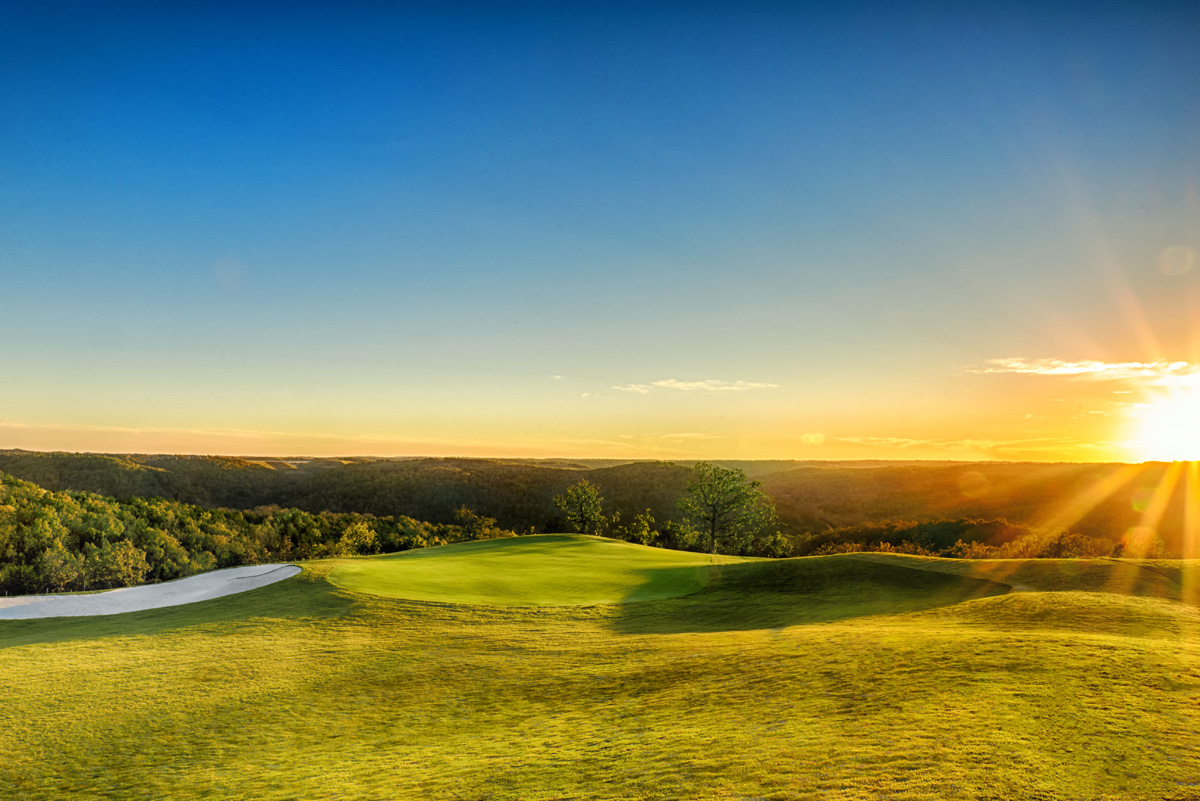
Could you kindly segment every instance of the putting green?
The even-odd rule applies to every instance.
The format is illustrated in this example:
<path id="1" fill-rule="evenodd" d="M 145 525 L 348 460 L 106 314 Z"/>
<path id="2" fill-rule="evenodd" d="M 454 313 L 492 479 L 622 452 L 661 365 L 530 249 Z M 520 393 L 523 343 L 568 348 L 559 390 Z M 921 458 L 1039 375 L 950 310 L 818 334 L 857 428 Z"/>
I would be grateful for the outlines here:
<path id="1" fill-rule="evenodd" d="M 410 551 L 392 555 L 339 561 L 331 570 L 327 580 L 340 587 L 360 592 L 414 600 L 499 606 L 558 606 L 604 604 L 661 599 L 691 594 L 707 585 L 710 565 L 748 561 L 744 558 L 686 552 L 647 547 L 600 537 L 577 535 L 541 535 L 481 541 Z"/>

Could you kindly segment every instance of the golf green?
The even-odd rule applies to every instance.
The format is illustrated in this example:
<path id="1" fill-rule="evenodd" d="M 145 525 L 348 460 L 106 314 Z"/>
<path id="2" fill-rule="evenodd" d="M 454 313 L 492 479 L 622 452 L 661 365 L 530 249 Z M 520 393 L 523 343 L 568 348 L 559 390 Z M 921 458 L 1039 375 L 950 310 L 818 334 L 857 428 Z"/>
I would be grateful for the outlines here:
<path id="1" fill-rule="evenodd" d="M 541 535 L 471 542 L 377 557 L 341 560 L 329 572 L 329 581 L 344 589 L 412 600 L 499 606 L 558 606 L 603 604 L 671 598 L 696 592 L 707 585 L 710 565 L 749 561 L 743 558 L 658 549 L 600 537 L 580 535 Z"/>

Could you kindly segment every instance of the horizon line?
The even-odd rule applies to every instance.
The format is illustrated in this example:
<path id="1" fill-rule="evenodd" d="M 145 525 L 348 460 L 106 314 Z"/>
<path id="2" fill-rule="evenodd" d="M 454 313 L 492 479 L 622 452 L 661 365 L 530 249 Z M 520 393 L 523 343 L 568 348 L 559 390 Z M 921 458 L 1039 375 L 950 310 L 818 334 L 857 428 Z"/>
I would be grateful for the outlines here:
<path id="1" fill-rule="evenodd" d="M 388 455 L 368 454 L 345 454 L 321 456 L 294 454 L 280 456 L 248 453 L 241 454 L 212 452 L 204 453 L 134 451 L 88 451 L 48 450 L 21 448 L 0 448 L 0 454 L 10 453 L 117 456 L 168 456 L 194 458 L 231 458 L 248 460 L 309 461 L 352 459 L 385 461 L 390 460 L 466 460 L 483 461 L 514 460 L 535 462 L 540 461 L 602 461 L 627 463 L 640 462 L 754 462 L 876 463 L 915 462 L 934 464 L 1100 464 L 1121 465 L 1170 464 L 1168 460 L 1145 460 L 1137 462 L 1102 460 L 962 459 L 884 458 L 823 459 L 813 458 L 736 458 L 716 457 L 672 459 L 660 459 L 645 457 L 565 456 L 458 455 L 405 454 Z M 1173 460 L 1186 462 L 1192 460 Z"/>

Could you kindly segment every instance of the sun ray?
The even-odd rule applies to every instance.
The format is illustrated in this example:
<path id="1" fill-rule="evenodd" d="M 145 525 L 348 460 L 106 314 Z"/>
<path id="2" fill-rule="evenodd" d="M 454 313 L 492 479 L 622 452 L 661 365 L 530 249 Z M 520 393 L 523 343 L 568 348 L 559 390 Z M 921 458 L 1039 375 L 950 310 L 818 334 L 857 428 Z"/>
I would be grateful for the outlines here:
<path id="1" fill-rule="evenodd" d="M 1158 530 L 1184 471 L 1184 463 L 1175 462 L 1169 465 L 1156 485 L 1136 526 L 1127 530 L 1120 543 L 1122 559 L 1139 560 L 1154 555 L 1154 544 L 1160 539 Z M 1146 578 L 1138 569 L 1124 571 L 1114 571 L 1109 580 L 1109 591 L 1121 594 L 1135 593 L 1135 585 Z"/>
<path id="2" fill-rule="evenodd" d="M 1124 547 L 1124 555 L 1134 558 L 1144 558 L 1153 547 L 1153 543 L 1158 537 L 1158 529 L 1170 503 L 1184 468 L 1184 462 L 1172 462 L 1166 469 L 1162 478 L 1156 486 L 1137 526 L 1130 529 L 1122 543 Z"/>
<path id="3" fill-rule="evenodd" d="M 1184 528 L 1181 549 L 1181 556 L 1185 559 L 1193 559 L 1200 558 L 1200 461 L 1191 461 L 1186 464 L 1185 496 L 1184 509 Z"/>
<path id="4" fill-rule="evenodd" d="M 1074 223 L 1084 239 L 1091 245 L 1093 262 L 1101 278 L 1108 286 L 1111 297 L 1125 323 L 1125 328 L 1140 347 L 1142 352 L 1150 355 L 1150 361 L 1162 360 L 1164 351 L 1151 320 L 1151 316 L 1134 287 L 1113 242 L 1112 237 L 1076 169 L 1062 153 L 1052 150 L 1055 168 L 1069 202 L 1068 208 L 1074 218 Z"/>
<path id="5" fill-rule="evenodd" d="M 1119 469 L 1085 488 L 1036 526 L 1039 531 L 1047 534 L 1062 530 L 1068 530 L 1098 506 L 1138 477 L 1145 469 L 1145 465 L 1122 465 Z"/>
<path id="6" fill-rule="evenodd" d="M 1186 560 L 1200 558 L 1200 461 L 1191 461 L 1186 464 L 1183 528 L 1180 555 Z M 1190 565 L 1186 563 L 1181 568 L 1181 580 L 1184 599 L 1195 604 L 1200 597 L 1200 587 L 1195 583 L 1200 574 L 1200 565 Z"/>

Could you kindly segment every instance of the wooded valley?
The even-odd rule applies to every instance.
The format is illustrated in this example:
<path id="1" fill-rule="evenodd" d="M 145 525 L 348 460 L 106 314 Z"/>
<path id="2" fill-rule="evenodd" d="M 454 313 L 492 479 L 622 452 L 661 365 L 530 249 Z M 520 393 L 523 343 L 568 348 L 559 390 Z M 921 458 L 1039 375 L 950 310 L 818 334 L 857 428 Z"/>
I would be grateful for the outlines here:
<path id="1" fill-rule="evenodd" d="M 688 551 L 705 548 L 677 506 L 693 470 L 690 464 L 660 462 L 452 459 L 259 459 L 201 456 L 0 452 L 0 591 L 13 593 L 100 588 L 172 579 L 207 569 L 273 560 L 394 551 L 471 539 L 570 530 L 554 499 L 585 477 L 603 496 L 604 535 Z M 1185 484 L 1178 465 L 882 462 L 730 462 L 719 462 L 759 480 L 776 507 L 778 538 L 734 549 L 748 555 L 793 556 L 860 550 L 878 550 L 960 557 L 1185 556 Z"/>

